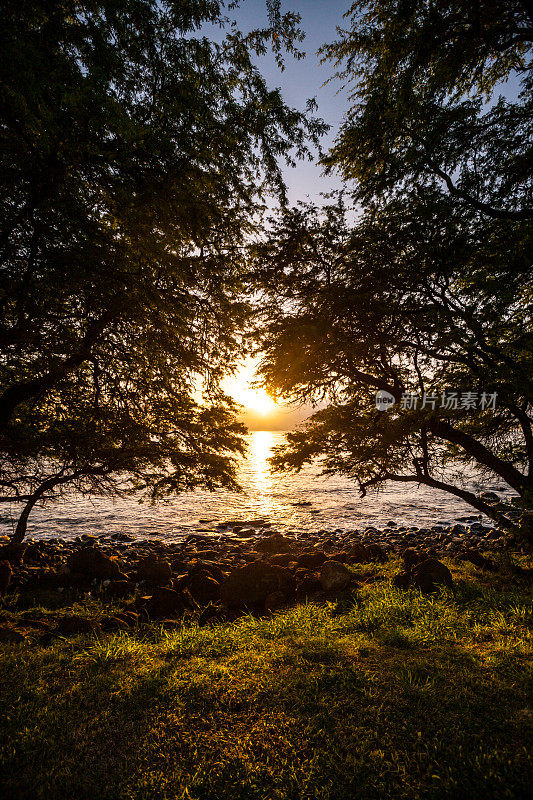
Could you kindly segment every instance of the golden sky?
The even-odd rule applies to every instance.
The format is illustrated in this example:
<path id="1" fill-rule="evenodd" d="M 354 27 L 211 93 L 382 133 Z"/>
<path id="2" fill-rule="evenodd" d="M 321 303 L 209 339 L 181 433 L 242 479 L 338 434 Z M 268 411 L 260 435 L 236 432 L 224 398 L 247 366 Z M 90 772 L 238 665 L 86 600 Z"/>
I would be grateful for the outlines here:
<path id="1" fill-rule="evenodd" d="M 277 403 L 261 388 L 252 387 L 258 360 L 247 358 L 235 375 L 226 379 L 222 384 L 222 389 L 244 407 L 240 416 L 241 421 L 251 430 L 287 430 L 293 428 L 310 415 L 311 411 L 308 407 L 297 408 L 291 407 L 281 403 Z"/>

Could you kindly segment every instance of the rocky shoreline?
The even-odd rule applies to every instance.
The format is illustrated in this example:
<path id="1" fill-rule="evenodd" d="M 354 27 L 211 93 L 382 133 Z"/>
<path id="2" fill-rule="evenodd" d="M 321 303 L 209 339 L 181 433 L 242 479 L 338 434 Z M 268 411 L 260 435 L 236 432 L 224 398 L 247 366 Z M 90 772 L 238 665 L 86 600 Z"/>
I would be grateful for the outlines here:
<path id="1" fill-rule="evenodd" d="M 392 557 L 403 556 L 404 568 L 392 581 L 400 588 L 415 586 L 424 591 L 433 591 L 439 584 L 452 585 L 451 572 L 438 559 L 445 557 L 470 562 L 480 569 L 494 571 L 497 567 L 490 554 L 510 544 L 500 530 L 483 524 L 473 516 L 464 519 L 464 524 L 437 523 L 431 528 L 407 528 L 390 521 L 383 530 L 323 531 L 312 534 L 282 534 L 273 530 L 266 520 L 226 520 L 209 534 L 191 534 L 181 543 L 169 543 L 159 540 L 137 540 L 130 534 L 82 536 L 70 541 L 55 539 L 31 540 L 17 547 L 6 541 L 0 547 L 0 593 L 18 593 L 20 597 L 42 593 L 60 598 L 72 595 L 91 596 L 124 609 L 107 620 L 107 629 L 128 628 L 140 621 L 180 619 L 190 614 L 199 622 L 233 619 L 244 610 L 266 612 L 309 599 L 330 599 L 353 591 L 372 576 L 361 566 L 387 562 Z M 54 633 L 62 636 L 95 628 L 86 619 L 65 617 Z"/>

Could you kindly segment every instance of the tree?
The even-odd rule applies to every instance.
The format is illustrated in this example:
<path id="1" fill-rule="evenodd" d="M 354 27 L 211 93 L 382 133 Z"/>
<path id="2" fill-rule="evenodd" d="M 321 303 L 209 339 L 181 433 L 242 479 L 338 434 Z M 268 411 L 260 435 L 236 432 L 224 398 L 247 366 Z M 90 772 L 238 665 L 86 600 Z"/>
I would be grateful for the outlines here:
<path id="1" fill-rule="evenodd" d="M 363 494 L 389 480 L 420 483 L 450 492 L 509 528 L 517 529 L 510 509 L 474 495 L 461 481 L 466 464 L 511 486 L 525 509 L 533 509 L 533 296 L 530 152 L 532 112 L 525 49 L 531 19 L 521 3 L 480 3 L 477 29 L 461 3 L 389 2 L 377 0 L 351 6 L 351 26 L 326 53 L 346 61 L 343 77 L 356 80 L 357 104 L 348 115 L 326 164 L 343 172 L 360 213 L 354 226 L 347 225 L 343 198 L 320 209 L 305 205 L 282 211 L 253 253 L 265 290 L 262 372 L 268 389 L 299 402 L 327 401 L 303 430 L 291 433 L 273 463 L 279 468 L 299 469 L 305 462 L 322 458 L 326 472 L 344 472 L 357 480 Z M 490 108 L 481 99 L 514 69 L 522 71 L 524 92 L 516 101 L 492 98 Z M 388 392 L 396 402 L 387 412 L 376 411 L 375 396 L 378 389 Z"/>
<path id="2" fill-rule="evenodd" d="M 0 99 L 2 112 L 0 270 L 0 482 L 6 499 L 24 499 L 26 505 L 15 537 L 23 538 L 27 516 L 35 502 L 74 482 L 81 490 L 114 490 L 129 471 L 134 485 L 158 493 L 199 486 L 234 486 L 234 455 L 242 451 L 242 428 L 235 421 L 233 404 L 219 389 L 220 378 L 234 363 L 248 311 L 243 295 L 243 245 L 254 226 L 264 193 L 284 195 L 279 160 L 305 156 L 309 139 L 316 142 L 323 124 L 285 106 L 278 90 L 269 90 L 253 62 L 272 40 L 279 60 L 284 47 L 298 55 L 296 44 L 301 38 L 295 14 L 280 15 L 278 2 L 269 3 L 270 27 L 244 35 L 223 15 L 223 3 L 199 0 L 185 4 L 168 0 L 66 0 L 5 3 L 1 36 Z M 222 29 L 217 42 L 199 30 L 211 25 Z"/>

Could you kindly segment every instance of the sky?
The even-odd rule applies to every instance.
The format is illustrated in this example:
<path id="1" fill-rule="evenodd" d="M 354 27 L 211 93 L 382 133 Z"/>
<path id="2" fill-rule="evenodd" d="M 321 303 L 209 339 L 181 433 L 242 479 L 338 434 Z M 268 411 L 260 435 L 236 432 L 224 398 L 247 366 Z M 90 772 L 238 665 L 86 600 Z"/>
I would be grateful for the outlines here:
<path id="1" fill-rule="evenodd" d="M 343 26 L 343 15 L 349 7 L 349 2 L 313 0 L 282 0 L 281 12 L 292 11 L 301 15 L 300 26 L 307 35 L 298 48 L 306 53 L 305 59 L 297 60 L 289 55 L 285 55 L 285 71 L 280 70 L 272 54 L 257 59 L 256 63 L 270 88 L 279 88 L 287 105 L 304 112 L 307 98 L 315 98 L 318 104 L 316 115 L 325 120 L 331 127 L 330 133 L 323 137 L 322 146 L 325 151 L 332 144 L 348 105 L 346 91 L 339 93 L 340 82 L 336 81 L 323 85 L 334 72 L 333 63 L 321 64 L 317 51 L 324 44 L 336 39 L 336 26 Z M 283 171 L 288 190 L 289 203 L 308 197 L 320 201 L 320 193 L 341 187 L 341 180 L 335 176 L 324 177 L 320 166 L 315 162 L 301 162 L 294 168 L 284 166 Z M 268 26 L 266 0 L 242 0 L 241 7 L 232 13 L 243 32 Z"/>
<path id="2" fill-rule="evenodd" d="M 302 19 L 300 25 L 306 34 L 305 41 L 298 47 L 306 53 L 305 59 L 297 60 L 290 56 L 285 57 L 285 70 L 281 72 L 272 54 L 257 59 L 257 65 L 270 88 L 279 88 L 287 105 L 305 111 L 307 98 L 315 98 L 319 108 L 315 114 L 325 120 L 332 128 L 322 139 L 322 149 L 327 150 L 332 143 L 348 107 L 347 92 L 339 92 L 339 81 L 324 85 L 333 72 L 333 63 L 321 64 L 317 52 L 319 47 L 336 39 L 336 26 L 343 24 L 342 15 L 349 6 L 348 2 L 301 0 L 298 2 L 282 2 L 282 12 L 291 11 L 299 13 Z M 312 413 L 311 407 L 293 408 L 272 403 L 262 390 L 250 388 L 254 375 L 255 362 L 248 358 L 237 375 L 224 381 L 224 390 L 246 407 L 240 419 L 252 430 L 285 430 L 293 428 Z M 283 172 L 288 191 L 289 204 L 305 198 L 320 202 L 320 193 L 341 188 L 341 180 L 335 176 L 323 176 L 321 167 L 315 162 L 303 161 L 293 168 L 283 165 Z M 244 0 L 235 15 L 241 30 L 246 31 L 267 26 L 266 0 Z"/>
<path id="3" fill-rule="evenodd" d="M 342 16 L 350 6 L 350 1 L 326 0 L 282 0 L 281 12 L 293 11 L 301 15 L 300 26 L 307 35 L 299 47 L 307 55 L 300 61 L 286 54 L 284 71 L 280 70 L 272 54 L 257 59 L 257 64 L 270 88 L 279 88 L 286 104 L 304 112 L 307 99 L 315 98 L 319 108 L 315 113 L 331 126 L 329 133 L 322 138 L 322 149 L 327 150 L 332 145 L 349 106 L 348 90 L 342 88 L 338 80 L 326 83 L 335 71 L 332 61 L 322 64 L 317 52 L 322 45 L 337 39 L 337 26 L 348 26 Z M 254 362 L 247 360 L 238 374 L 225 382 L 224 389 L 247 408 L 241 417 L 251 430 L 290 429 L 307 417 L 313 411 L 309 407 L 298 409 L 270 405 L 264 394 L 250 388 L 254 370 Z M 321 202 L 320 193 L 342 188 L 341 178 L 334 175 L 324 176 L 317 161 L 301 162 L 295 167 L 282 166 L 290 204 L 309 198 L 317 203 Z M 242 32 L 268 26 L 266 0 L 242 0 L 240 7 L 233 14 Z M 518 92 L 518 80 L 514 78 L 500 88 L 501 93 L 514 99 Z"/>

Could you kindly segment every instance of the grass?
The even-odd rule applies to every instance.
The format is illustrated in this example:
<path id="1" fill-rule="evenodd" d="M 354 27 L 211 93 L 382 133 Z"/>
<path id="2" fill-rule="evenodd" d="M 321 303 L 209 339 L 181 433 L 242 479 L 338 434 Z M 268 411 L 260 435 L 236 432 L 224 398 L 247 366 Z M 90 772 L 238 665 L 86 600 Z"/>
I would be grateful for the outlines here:
<path id="1" fill-rule="evenodd" d="M 397 570 L 398 564 L 377 569 L 351 603 L 307 604 L 263 618 L 244 616 L 235 623 L 213 627 L 189 625 L 170 630 L 155 624 L 134 631 L 64 639 L 44 648 L 35 643 L 1 646 L 0 687 L 3 725 L 0 753 L 5 798 L 129 800 L 138 799 L 236 800 L 386 798 L 528 798 L 532 778 L 528 754 L 532 730 L 531 689 L 531 599 L 524 587 L 491 575 L 480 580 L 467 567 L 453 568 L 457 589 L 430 598 L 392 588 L 386 577 Z M 22 621 L 52 613 L 46 607 L 21 609 L 15 597 L 6 613 Z M 76 612 L 98 617 L 102 609 L 93 601 L 76 605 Z"/>

